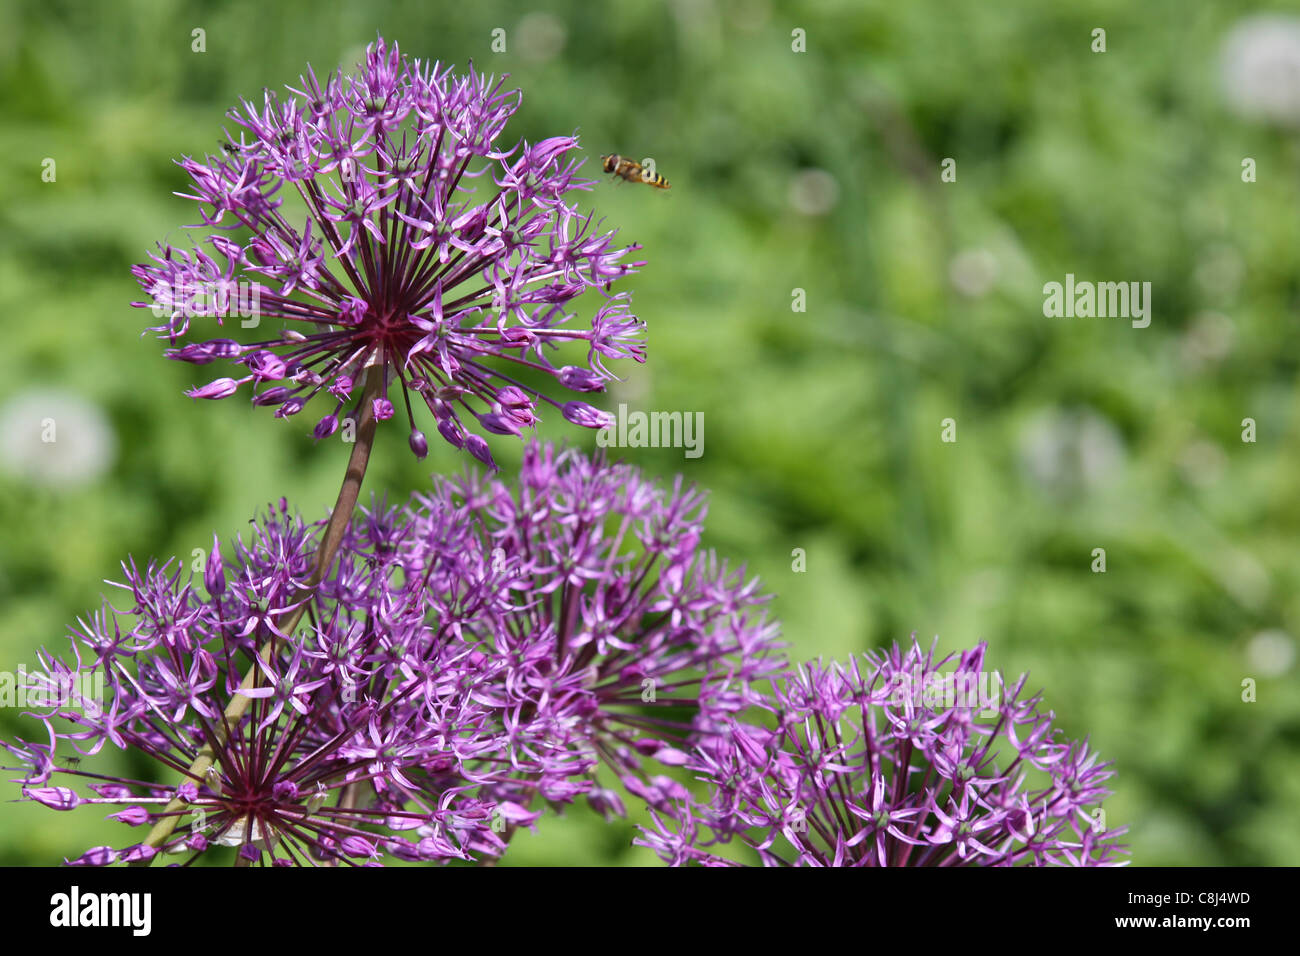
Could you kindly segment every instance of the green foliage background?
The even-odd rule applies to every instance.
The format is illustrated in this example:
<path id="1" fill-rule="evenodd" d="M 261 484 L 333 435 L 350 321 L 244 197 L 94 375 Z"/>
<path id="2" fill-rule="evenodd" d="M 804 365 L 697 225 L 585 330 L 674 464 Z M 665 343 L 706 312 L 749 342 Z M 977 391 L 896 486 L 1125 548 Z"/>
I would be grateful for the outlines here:
<path id="1" fill-rule="evenodd" d="M 65 492 L 0 476 L 0 667 L 15 669 L 92 609 L 123 556 L 182 556 L 236 531 L 280 495 L 314 518 L 331 505 L 347 452 L 337 441 L 314 447 L 306 418 L 281 422 L 239 400 L 198 404 L 180 395 L 203 371 L 167 361 L 128 302 L 140 295 L 127 268 L 195 216 L 173 158 L 215 150 L 228 105 L 295 80 L 306 64 L 349 67 L 379 31 L 409 55 L 508 73 L 526 95 L 507 137 L 536 139 L 578 129 L 588 150 L 654 156 L 671 193 L 601 183 L 588 199 L 649 262 L 628 286 L 649 329 L 651 358 L 610 402 L 705 413 L 705 456 L 632 448 L 625 455 L 665 479 L 679 471 L 713 492 L 708 543 L 764 578 L 796 658 L 841 657 L 917 634 L 951 651 L 988 639 L 992 666 L 1030 674 L 1068 735 L 1086 735 L 1119 769 L 1107 823 L 1129 825 L 1135 864 L 1292 864 L 1300 862 L 1300 706 L 1294 669 L 1274 678 L 1252 673 L 1245 648 L 1260 630 L 1300 633 L 1300 441 L 1296 391 L 1300 142 L 1293 131 L 1234 118 L 1219 95 L 1218 56 L 1226 31 L 1256 4 L 1148 0 L 1069 4 L 730 0 L 666 3 L 209 2 L 19 0 L 0 8 L 0 403 L 32 386 L 63 388 L 102 404 L 118 433 L 118 461 L 95 485 Z M 87 807 L 68 815 L 10 802 L 0 808 L 0 863 L 46 864 L 129 836 Z M 517 837 L 509 863 L 649 863 L 653 855 L 630 847 L 631 829 L 576 811 Z M 1041 286 L 1070 272 L 1082 279 L 1151 281 L 1155 319 L 1142 331 L 1119 319 L 1044 319 Z M 367 487 L 396 499 L 465 463 L 439 444 L 425 464 L 412 460 L 401 429 L 384 429 Z M 833 176 L 839 198 L 825 215 L 797 211 L 790 185 L 807 168 Z M 543 12 L 562 24 L 567 42 L 552 59 L 523 55 Z M 950 280 L 953 261 L 984 263 L 989 288 L 966 295 Z M 1063 444 L 1055 473 L 1031 467 L 1056 435 Z M 0 734 L 32 728 L 13 710 L 0 712 Z M 592 444 L 592 435 L 548 424 L 542 434 Z M 941 158 L 957 159 L 957 182 L 940 183 Z M 1259 678 L 1257 703 L 1241 702 L 1244 677 Z M 1242 157 L 1258 161 L 1258 183 L 1241 182 Z M 508 475 L 519 448 L 493 442 Z M 1241 442 L 1242 418 L 1258 421 L 1258 443 Z M 940 442 L 940 421 L 956 419 L 958 442 Z M 1091 30 L 1106 28 L 1108 51 L 1091 53 Z M 807 53 L 791 52 L 791 29 L 807 30 Z M 1107 549 L 1107 573 L 1089 571 L 1095 547 Z M 190 52 L 193 28 L 206 29 L 207 53 Z M 40 181 L 43 158 L 57 160 L 57 183 Z M 491 52 L 492 29 L 506 29 L 507 53 Z M 792 289 L 806 290 L 807 312 L 791 312 Z M 806 550 L 807 572 L 792 571 L 792 549 Z"/>

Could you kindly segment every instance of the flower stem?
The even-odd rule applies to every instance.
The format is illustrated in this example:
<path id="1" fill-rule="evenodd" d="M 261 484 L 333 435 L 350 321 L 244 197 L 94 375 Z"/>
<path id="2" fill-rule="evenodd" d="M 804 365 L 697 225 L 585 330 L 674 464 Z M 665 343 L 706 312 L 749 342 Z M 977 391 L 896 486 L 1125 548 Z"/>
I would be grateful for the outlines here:
<path id="1" fill-rule="evenodd" d="M 311 578 L 295 595 L 295 608 L 276 622 L 277 630 L 291 635 L 302 617 L 316 589 L 326 576 L 335 559 L 344 534 L 352 519 L 373 446 L 377 423 L 373 412 L 374 400 L 384 396 L 387 370 L 380 366 L 370 369 L 361 403 L 356 437 L 336 503 L 318 548 Z M 177 797 L 167 805 L 163 816 L 150 832 L 143 844 L 156 849 L 170 836 L 177 826 L 187 802 Z M 213 730 L 218 746 L 226 741 L 229 728 L 236 726 L 252 702 L 252 697 L 234 694 L 224 713 L 224 719 Z M 210 743 L 201 749 L 186 776 L 200 785 L 214 762 L 214 747 Z M 243 677 L 240 689 L 252 689 L 259 682 L 260 668 L 254 664 Z M 269 639 L 258 652 L 262 660 L 269 662 L 273 641 Z M 132 862 L 130 866 L 149 866 L 151 859 Z"/>

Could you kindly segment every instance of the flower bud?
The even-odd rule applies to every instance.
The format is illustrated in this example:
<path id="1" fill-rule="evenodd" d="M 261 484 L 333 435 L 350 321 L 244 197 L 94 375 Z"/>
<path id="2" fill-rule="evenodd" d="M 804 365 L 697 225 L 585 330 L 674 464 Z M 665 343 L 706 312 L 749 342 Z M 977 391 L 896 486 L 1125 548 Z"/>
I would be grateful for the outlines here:
<path id="1" fill-rule="evenodd" d="M 287 387 L 283 386 L 275 386 L 253 396 L 252 403 L 257 406 L 268 406 L 282 404 L 290 394 L 291 390 Z"/>
<path id="2" fill-rule="evenodd" d="M 497 467 L 492 456 L 487 442 L 480 436 L 472 434 L 467 434 L 464 441 L 464 447 L 478 460 L 494 471 Z"/>
<path id="3" fill-rule="evenodd" d="M 338 426 L 338 420 L 336 416 L 332 414 L 328 414 L 321 419 L 316 425 L 313 431 L 313 435 L 315 439 L 320 440 L 334 434 Z"/>
<path id="4" fill-rule="evenodd" d="M 187 395 L 192 398 L 211 399 L 219 399 L 231 396 L 237 391 L 239 384 L 236 380 L 227 377 L 218 379 L 206 385 L 186 391 Z"/>
<path id="5" fill-rule="evenodd" d="M 574 391 L 585 392 L 592 392 L 603 391 L 605 387 L 604 381 L 599 374 L 588 369 L 575 366 L 565 366 L 560 369 L 557 376 L 561 384 Z"/>
<path id="6" fill-rule="evenodd" d="M 437 424 L 437 428 L 439 432 L 446 441 L 454 447 L 459 448 L 465 447 L 465 443 L 454 421 L 450 418 L 445 418 L 439 417 Z"/>
<path id="7" fill-rule="evenodd" d="M 332 382 L 328 390 L 333 396 L 341 400 L 346 399 L 351 393 L 353 386 L 353 381 L 351 377 L 344 375 Z"/>
<path id="8" fill-rule="evenodd" d="M 91 849 L 75 860 L 66 861 L 68 866 L 91 866 L 96 867 L 107 866 L 116 860 L 118 855 L 116 850 L 108 846 L 99 846 Z"/>
<path id="9" fill-rule="evenodd" d="M 137 862 L 145 862 L 151 859 L 155 856 L 157 851 L 152 847 L 145 844 L 138 844 L 123 851 L 119 856 L 119 861 L 128 863 Z"/>
<path id="10" fill-rule="evenodd" d="M 127 808 L 121 811 L 109 815 L 109 819 L 113 819 L 131 826 L 138 826 L 149 821 L 149 814 L 143 807 L 136 805 Z"/>
<path id="11" fill-rule="evenodd" d="M 71 810 L 85 802 L 76 792 L 69 788 L 53 786 L 55 787 L 27 787 L 22 790 L 24 796 L 52 809 L 62 811 Z"/>
<path id="12" fill-rule="evenodd" d="M 287 372 L 286 363 L 278 356 L 267 350 L 259 350 L 245 360 L 246 367 L 252 372 L 255 379 L 260 382 L 271 381 L 284 378 Z"/>
<path id="13" fill-rule="evenodd" d="M 210 596 L 215 597 L 224 593 L 226 589 L 226 582 L 219 541 L 214 533 L 213 545 L 208 557 L 204 574 L 204 584 Z"/>
<path id="14" fill-rule="evenodd" d="M 178 349 L 170 349 L 165 352 L 165 357 L 198 365 L 208 364 L 219 359 L 231 359 L 241 355 L 245 347 L 232 339 L 216 339 L 205 342 L 191 344 Z"/>
<path id="15" fill-rule="evenodd" d="M 500 435 L 513 435 L 517 436 L 521 434 L 520 429 L 510 417 L 494 413 L 487 413 L 476 416 L 479 421 L 488 432 Z"/>
<path id="16" fill-rule="evenodd" d="M 515 386 L 506 386 L 497 392 L 497 401 L 506 409 L 533 408 L 533 402 L 527 393 Z"/>
<path id="17" fill-rule="evenodd" d="M 363 837 L 357 836 L 348 836 L 340 843 L 340 851 L 347 856 L 361 856 L 370 857 L 376 854 L 373 842 Z"/>
<path id="18" fill-rule="evenodd" d="M 584 402 L 578 401 L 572 401 L 565 404 L 562 409 L 563 417 L 569 422 L 583 427 L 594 428 L 611 427 L 614 423 L 614 417 L 609 413 L 598 409 Z"/>

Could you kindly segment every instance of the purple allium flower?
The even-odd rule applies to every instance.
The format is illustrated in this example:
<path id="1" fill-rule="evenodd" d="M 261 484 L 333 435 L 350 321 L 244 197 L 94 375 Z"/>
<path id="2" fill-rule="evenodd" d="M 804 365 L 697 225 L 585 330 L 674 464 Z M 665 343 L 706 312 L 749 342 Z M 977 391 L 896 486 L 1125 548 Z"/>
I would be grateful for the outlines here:
<path id="1" fill-rule="evenodd" d="M 153 826 L 167 813 L 186 815 L 190 829 L 177 829 L 158 850 L 194 855 L 233 846 L 240 859 L 287 864 L 319 859 L 365 863 L 386 853 L 404 859 L 466 859 L 499 853 L 507 830 L 536 821 L 543 803 L 559 807 L 582 795 L 607 816 L 624 812 L 619 795 L 596 779 L 602 759 L 632 792 L 659 806 L 686 795 L 680 782 L 644 768 L 646 757 L 672 768 L 756 699 L 751 682 L 771 675 L 781 663 L 757 585 L 699 548 L 704 502 L 692 489 L 657 487 L 632 468 L 535 443 L 527 447 L 518 489 L 478 476 L 439 481 L 408 508 L 362 510 L 346 530 L 336 561 L 314 592 L 304 591 L 325 521 L 310 526 L 290 517 L 284 501 L 225 557 L 215 550 L 202 569 L 202 591 L 170 566 L 124 564 L 130 608 L 107 608 L 73 635 L 72 665 L 44 655 L 32 686 L 94 686 L 86 677 L 100 676 L 105 692 L 49 707 L 41 716 L 49 742 L 5 744 L 24 769 L 25 797 L 58 810 L 99 803 L 126 825 Z M 60 743 L 89 758 L 108 745 L 147 754 L 179 787 L 61 767 L 54 758 Z M 79 863 L 146 859 L 152 848 L 139 842 L 121 851 L 94 850 Z M 204 744 L 214 745 L 214 767 L 204 776 L 188 773 Z M 252 701 L 226 737 L 224 714 L 235 696 Z M 280 624 L 303 601 L 309 602 L 300 629 L 286 634 Z M 78 779 L 90 782 L 91 797 L 62 784 Z"/>
<path id="2" fill-rule="evenodd" d="M 752 703 L 752 683 L 775 673 L 782 665 L 775 624 L 767 619 L 758 585 L 699 547 L 706 508 L 701 494 L 678 481 L 669 489 L 646 479 L 633 467 L 534 442 L 527 446 L 517 487 L 472 474 L 458 481 L 439 481 L 431 493 L 418 496 L 406 547 L 415 567 L 443 584 L 434 589 L 449 596 L 480 581 L 497 581 L 497 600 L 456 616 L 455 635 L 496 672 L 490 685 L 480 685 L 480 699 L 502 712 L 516 760 L 521 753 L 545 770 L 539 792 L 548 800 L 563 799 L 581 790 L 602 814 L 623 813 L 617 793 L 593 782 L 597 762 L 607 765 L 630 791 L 657 805 L 685 792 L 671 777 L 646 773 L 644 757 L 670 767 L 685 763 L 688 749 Z M 523 773 L 523 790 L 537 789 Z"/>
<path id="3" fill-rule="evenodd" d="M 189 332 L 192 317 L 214 318 L 220 327 L 237 311 L 245 328 L 272 318 L 284 327 L 248 343 L 220 337 L 171 349 L 168 357 L 202 365 L 224 358 L 244 367 L 238 378 L 222 377 L 188 392 L 193 398 L 225 398 L 251 382 L 254 404 L 276 406 L 276 416 L 294 415 L 318 395 L 332 406 L 313 429 L 318 439 L 336 430 L 340 417 L 357 416 L 367 375 L 382 374 L 385 392 L 394 379 L 401 385 L 412 450 L 422 458 L 428 445 L 412 414 L 412 392 L 430 408 L 442 438 L 491 465 L 487 443 L 465 427 L 470 416 L 488 433 L 516 435 L 538 422 L 538 401 L 552 405 L 571 423 L 599 428 L 609 417 L 584 404 L 551 399 L 537 383 L 550 375 L 571 392 L 601 391 L 612 376 L 604 359 L 645 359 L 643 324 L 630 313 L 627 293 L 610 293 L 610 284 L 642 264 L 622 262 L 636 246 L 616 247 L 591 214 L 581 214 L 565 197 L 594 183 L 576 176 L 581 162 L 565 158 L 578 142 L 567 135 L 507 148 L 496 142 L 520 101 L 520 91 L 502 91 L 502 81 L 405 58 L 381 39 L 370 46 L 356 74 L 318 79 L 311 70 L 286 100 L 267 90 L 260 106 L 246 101 L 228 116 L 243 132 L 220 154 L 179 162 L 194 182 L 184 197 L 197 201 L 202 222 L 194 229 L 214 228 L 192 250 L 165 246 L 132 271 L 152 301 L 139 303 L 167 320 L 152 329 L 174 343 Z M 575 325 L 566 305 L 593 287 L 605 297 L 586 328 Z M 586 342 L 586 367 L 554 363 L 548 353 L 569 342 Z M 391 418 L 396 410 L 381 393 L 374 417 Z"/>
<path id="4" fill-rule="evenodd" d="M 184 814 L 190 825 L 176 829 L 157 851 L 187 859 L 228 846 L 239 860 L 286 865 L 326 860 L 362 865 L 385 853 L 405 859 L 441 861 L 497 854 L 504 844 L 490 826 L 495 804 L 483 798 L 480 784 L 456 775 L 460 763 L 503 746 L 496 713 L 463 690 L 478 679 L 463 647 L 446 640 L 445 626 L 427 623 L 418 588 L 395 583 L 393 512 L 365 513 L 348 535 L 334 574 L 317 590 L 300 633 L 286 634 L 277 625 L 300 597 L 311 570 L 315 529 L 290 518 L 283 503 L 235 546 L 234 562 L 211 559 L 204 575 L 206 597 L 169 565 L 123 566 L 131 606 L 118 613 L 110 604 L 73 638 L 73 667 L 43 655 L 44 670 L 31 675 L 31 689 L 71 688 L 40 715 L 50 744 L 5 744 L 24 767 L 24 797 L 58 810 L 96 804 L 130 827 L 152 826 L 168 814 Z M 51 758 L 61 742 L 86 759 L 109 745 L 147 756 L 180 786 L 62 767 Z M 96 848 L 74 862 L 87 865 L 146 860 L 155 849 L 139 842 L 122 850 Z M 201 776 L 188 772 L 205 744 L 213 749 L 214 765 Z M 223 713 L 237 695 L 252 703 L 232 727 Z M 90 796 L 48 781 L 85 781 Z M 259 680 L 240 685 L 240 676 L 252 670 Z M 167 809 L 176 797 L 189 806 Z"/>
<path id="5" fill-rule="evenodd" d="M 1039 697 L 1022 697 L 1025 676 L 1008 688 L 999 675 L 982 671 L 986 644 L 936 661 L 933 648 L 924 654 L 914 640 L 909 653 L 869 654 L 844 666 L 803 665 L 774 684 L 770 727 L 731 721 L 728 734 L 708 737 L 697 748 L 689 765 L 712 790 L 707 805 L 685 798 L 651 810 L 655 822 L 636 840 L 673 864 L 735 865 L 708 849 L 740 835 L 766 865 L 858 866 L 1045 865 L 1117 865 L 1124 849 L 1115 842 L 1125 829 L 1103 829 L 1091 809 L 1110 793 L 1103 784 L 1113 773 L 1084 742 L 1061 741 L 1049 713 L 1038 713 Z"/>

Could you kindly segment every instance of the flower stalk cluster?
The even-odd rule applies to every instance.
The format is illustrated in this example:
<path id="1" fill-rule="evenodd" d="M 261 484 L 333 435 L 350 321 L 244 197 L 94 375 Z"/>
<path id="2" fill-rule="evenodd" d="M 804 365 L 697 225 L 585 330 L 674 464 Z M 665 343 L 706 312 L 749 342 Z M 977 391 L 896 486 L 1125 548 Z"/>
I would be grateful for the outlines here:
<path id="1" fill-rule="evenodd" d="M 319 400 L 318 440 L 350 422 L 357 432 L 336 504 L 328 518 L 310 524 L 280 503 L 188 574 L 173 562 L 124 563 L 117 594 L 23 679 L 41 735 L 4 743 L 27 799 L 61 812 L 91 806 L 145 835 L 116 847 L 94 846 L 68 862 L 79 865 L 221 862 L 248 865 L 373 865 L 385 860 L 492 863 L 516 831 L 582 800 L 608 820 L 627 816 L 626 797 L 646 805 L 653 821 L 636 841 L 674 864 L 732 865 L 741 854 L 766 865 L 1109 865 L 1122 853 L 1098 808 L 1112 772 L 1084 742 L 1065 741 L 1035 697 L 983 670 L 985 645 L 941 659 L 915 645 L 843 664 L 788 666 L 758 582 L 702 547 L 706 499 L 681 479 L 659 484 L 628 465 L 531 440 L 513 481 L 476 471 L 440 479 L 399 506 L 357 507 L 378 426 L 404 412 L 410 449 L 422 459 L 430 449 L 414 409 L 423 404 L 442 439 L 496 471 L 485 434 L 525 437 L 549 409 L 588 429 L 611 424 L 609 413 L 551 392 L 599 393 L 614 376 L 606 362 L 645 359 L 644 326 L 612 284 L 642 265 L 570 197 L 583 188 L 573 135 L 504 147 L 499 141 L 521 98 L 496 79 L 412 60 L 379 39 L 354 75 L 307 73 L 285 98 L 270 93 L 229 113 L 235 131 L 221 155 L 181 161 L 199 217 L 192 247 L 162 246 L 134 270 L 172 358 L 200 366 L 224 361 L 237 369 L 187 393 L 216 400 L 249 388 L 253 403 L 290 418 Z M 135 777 L 108 773 L 100 755 L 116 749 L 153 763 Z"/>
<path id="2" fill-rule="evenodd" d="M 755 701 L 754 684 L 782 666 L 774 628 L 755 583 L 698 547 L 705 504 L 694 489 L 648 482 L 635 469 L 534 443 L 527 450 L 518 489 L 478 475 L 440 481 L 405 507 L 364 509 L 346 528 L 329 572 L 314 584 L 316 555 L 331 523 L 303 524 L 282 501 L 225 560 L 216 541 L 199 584 L 170 564 L 124 565 L 125 607 L 109 605 L 78 630 L 64 659 L 47 657 L 33 684 L 76 676 L 75 686 L 106 686 L 105 700 L 84 697 L 40 713 L 48 743 L 19 742 L 8 747 L 24 767 L 25 796 L 60 810 L 89 803 L 116 808 L 115 819 L 163 834 L 117 850 L 97 848 L 77 862 L 146 862 L 159 852 L 191 862 L 210 850 L 232 846 L 238 859 L 257 863 L 368 862 L 383 855 L 432 861 L 490 859 L 504 849 L 503 831 L 536 820 L 543 806 L 563 807 L 580 796 L 608 815 L 623 813 L 620 795 L 597 778 L 604 765 L 634 794 L 678 793 L 680 786 L 662 773 Z M 108 746 L 143 753 L 183 782 L 169 787 L 58 764 L 60 748 L 90 759 Z"/>

